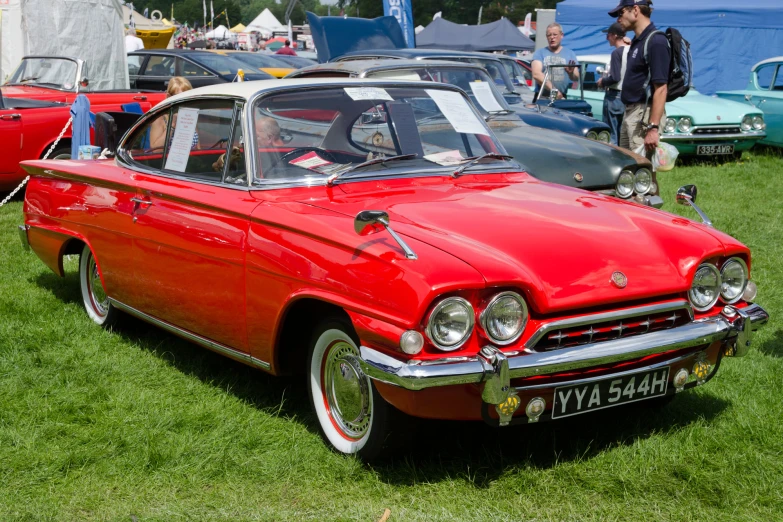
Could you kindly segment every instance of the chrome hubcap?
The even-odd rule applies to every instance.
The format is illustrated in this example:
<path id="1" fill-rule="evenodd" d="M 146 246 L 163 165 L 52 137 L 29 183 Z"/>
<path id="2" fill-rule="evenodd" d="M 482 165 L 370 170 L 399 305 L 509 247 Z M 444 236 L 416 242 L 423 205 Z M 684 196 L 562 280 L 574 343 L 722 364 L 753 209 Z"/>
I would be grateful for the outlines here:
<path id="1" fill-rule="evenodd" d="M 354 347 L 345 342 L 338 342 L 332 346 L 327 355 L 324 365 L 324 391 L 331 415 L 339 429 L 348 437 L 356 439 L 361 438 L 369 429 L 371 417 L 371 405 L 370 384 L 368 379 L 361 370 L 356 360 L 357 353 Z"/>
<path id="2" fill-rule="evenodd" d="M 107 314 L 109 304 L 107 295 L 104 289 L 98 272 L 97 265 L 93 257 L 91 255 L 88 266 L 88 276 L 90 289 L 90 293 L 94 309 L 98 314 L 102 316 Z"/>

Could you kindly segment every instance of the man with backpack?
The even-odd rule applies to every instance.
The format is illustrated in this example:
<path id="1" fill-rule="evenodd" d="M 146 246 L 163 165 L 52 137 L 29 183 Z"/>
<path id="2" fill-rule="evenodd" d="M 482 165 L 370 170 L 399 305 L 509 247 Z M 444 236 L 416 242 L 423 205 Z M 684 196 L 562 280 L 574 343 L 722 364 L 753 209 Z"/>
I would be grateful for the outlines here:
<path id="1" fill-rule="evenodd" d="M 608 13 L 627 31 L 633 31 L 635 35 L 629 50 L 625 75 L 622 88 L 621 99 L 626 108 L 620 134 L 620 146 L 634 151 L 644 144 L 648 158 L 652 155 L 660 140 L 660 128 L 665 122 L 665 107 L 670 76 L 671 54 L 668 40 L 665 34 L 657 30 L 650 18 L 652 11 L 652 0 L 620 0 L 619 6 Z"/>

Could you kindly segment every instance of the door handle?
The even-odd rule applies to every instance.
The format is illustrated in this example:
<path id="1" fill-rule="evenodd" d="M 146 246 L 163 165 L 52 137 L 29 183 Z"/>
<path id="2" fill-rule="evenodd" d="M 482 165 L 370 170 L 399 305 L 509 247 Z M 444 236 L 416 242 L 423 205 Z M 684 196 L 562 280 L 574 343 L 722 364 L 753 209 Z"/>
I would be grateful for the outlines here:
<path id="1" fill-rule="evenodd" d="M 137 197 L 132 197 L 130 200 L 135 203 L 141 205 L 152 206 L 153 204 L 151 201 L 142 199 Z"/>
<path id="2" fill-rule="evenodd" d="M 18 120 L 22 118 L 21 114 L 17 113 L 13 113 L 15 114 L 8 114 L 0 116 L 0 119 L 8 121 L 9 120 Z"/>
<path id="3" fill-rule="evenodd" d="M 147 101 L 147 97 L 145 96 L 134 96 L 133 99 L 139 101 Z"/>

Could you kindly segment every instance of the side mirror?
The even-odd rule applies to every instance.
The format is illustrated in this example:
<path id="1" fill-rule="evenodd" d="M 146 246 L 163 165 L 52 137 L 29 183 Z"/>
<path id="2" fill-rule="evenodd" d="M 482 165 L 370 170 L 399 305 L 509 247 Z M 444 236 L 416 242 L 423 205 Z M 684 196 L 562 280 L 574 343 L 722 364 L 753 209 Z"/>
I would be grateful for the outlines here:
<path id="1" fill-rule="evenodd" d="M 711 221 L 703 211 L 696 205 L 697 187 L 694 185 L 687 185 L 679 188 L 676 196 L 676 200 L 679 204 L 686 205 L 690 205 L 695 210 L 702 220 L 705 225 L 712 227 L 713 225 Z"/>
<path id="2" fill-rule="evenodd" d="M 354 227 L 357 234 L 361 236 L 371 235 L 382 230 L 385 228 L 402 249 L 407 259 L 416 260 L 417 256 L 401 237 L 396 234 L 390 226 L 388 213 L 383 211 L 371 210 L 366 210 L 358 213 L 355 218 L 354 223 Z"/>
<path id="3" fill-rule="evenodd" d="M 603 75 L 606 71 L 605 67 L 599 66 L 596 69 L 596 73 L 600 75 Z"/>
<path id="4" fill-rule="evenodd" d="M 83 77 L 80 81 L 80 85 L 85 88 L 89 86 L 89 80 L 87 77 Z"/>
<path id="5" fill-rule="evenodd" d="M 552 88 L 550 91 L 550 105 L 554 104 L 557 99 L 557 96 L 559 92 L 557 88 Z"/>
<path id="6" fill-rule="evenodd" d="M 745 94 L 744 97 L 745 101 L 750 102 L 752 101 L 753 95 L 751 94 Z"/>

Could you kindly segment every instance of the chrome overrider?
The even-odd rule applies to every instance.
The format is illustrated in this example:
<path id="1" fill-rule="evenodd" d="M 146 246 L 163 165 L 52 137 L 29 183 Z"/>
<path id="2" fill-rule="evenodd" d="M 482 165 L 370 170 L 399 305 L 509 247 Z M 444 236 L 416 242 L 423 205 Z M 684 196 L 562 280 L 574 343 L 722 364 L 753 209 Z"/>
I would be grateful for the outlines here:
<path id="1" fill-rule="evenodd" d="M 359 364 L 364 374 L 375 380 L 415 391 L 431 387 L 483 383 L 482 399 L 485 403 L 497 405 L 507 400 L 512 389 L 510 379 L 544 375 L 637 359 L 657 353 L 708 345 L 714 342 L 726 342 L 725 354 L 733 356 L 743 356 L 748 352 L 754 332 L 768 321 L 770 315 L 758 304 L 750 304 L 743 308 L 728 305 L 716 316 L 693 321 L 675 328 L 548 352 L 534 352 L 526 350 L 503 352 L 493 345 L 484 346 L 476 357 L 455 357 L 424 361 L 402 361 L 366 346 L 361 346 Z"/>

